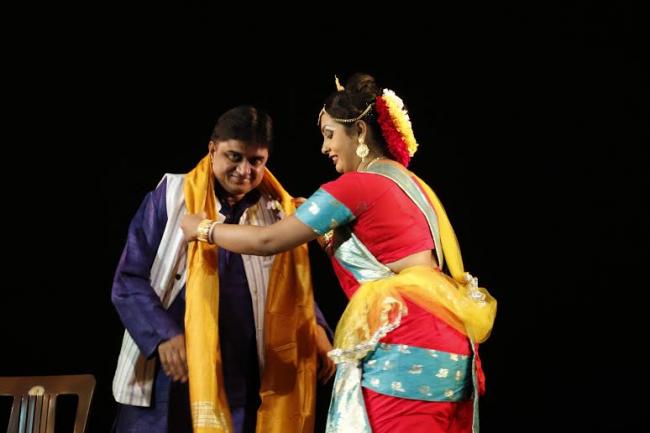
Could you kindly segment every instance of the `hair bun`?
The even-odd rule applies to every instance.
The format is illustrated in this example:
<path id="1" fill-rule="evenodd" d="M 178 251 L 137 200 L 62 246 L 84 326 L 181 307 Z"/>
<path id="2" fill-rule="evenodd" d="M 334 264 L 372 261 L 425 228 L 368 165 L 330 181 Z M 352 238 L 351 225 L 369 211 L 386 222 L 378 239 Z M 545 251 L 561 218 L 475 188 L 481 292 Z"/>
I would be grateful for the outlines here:
<path id="1" fill-rule="evenodd" d="M 354 95 L 355 94 L 367 104 L 373 101 L 376 97 L 380 95 L 381 91 L 375 80 L 375 78 L 368 74 L 358 73 L 354 73 L 347 81 L 345 85 L 345 90 Z"/>

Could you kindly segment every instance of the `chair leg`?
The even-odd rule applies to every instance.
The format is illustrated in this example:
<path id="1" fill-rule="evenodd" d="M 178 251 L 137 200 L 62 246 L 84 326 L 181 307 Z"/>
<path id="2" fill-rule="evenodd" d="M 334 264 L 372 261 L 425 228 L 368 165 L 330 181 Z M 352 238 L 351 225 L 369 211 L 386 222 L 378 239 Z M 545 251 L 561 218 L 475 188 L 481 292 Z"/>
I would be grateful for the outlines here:
<path id="1" fill-rule="evenodd" d="M 8 426 L 7 433 L 17 433 L 19 429 L 19 420 L 21 412 L 22 401 L 22 397 L 15 396 L 13 400 L 12 406 L 10 414 Z"/>
<path id="2" fill-rule="evenodd" d="M 47 424 L 46 433 L 54 433 L 55 423 L 56 398 L 56 395 L 50 395 L 48 404 L 47 419 L 46 426 Z"/>
<path id="3" fill-rule="evenodd" d="M 28 405 L 26 421 L 26 433 L 33 433 L 34 429 L 34 422 L 36 413 L 35 408 L 36 410 L 36 396 L 30 395 L 28 398 Z"/>
<path id="4" fill-rule="evenodd" d="M 44 395 L 36 396 L 36 401 L 34 411 L 34 423 L 32 431 L 35 433 L 40 433 L 43 415 L 42 410 Z"/>

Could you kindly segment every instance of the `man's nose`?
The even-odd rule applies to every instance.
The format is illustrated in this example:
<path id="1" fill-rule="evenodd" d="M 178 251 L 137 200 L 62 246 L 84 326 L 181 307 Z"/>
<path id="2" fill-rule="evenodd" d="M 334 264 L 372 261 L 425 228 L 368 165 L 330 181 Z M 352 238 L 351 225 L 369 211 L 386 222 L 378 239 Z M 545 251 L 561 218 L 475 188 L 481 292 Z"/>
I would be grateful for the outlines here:
<path id="1" fill-rule="evenodd" d="M 245 160 L 244 159 L 237 167 L 237 173 L 243 176 L 248 176 L 251 172 L 251 165 L 249 161 Z"/>

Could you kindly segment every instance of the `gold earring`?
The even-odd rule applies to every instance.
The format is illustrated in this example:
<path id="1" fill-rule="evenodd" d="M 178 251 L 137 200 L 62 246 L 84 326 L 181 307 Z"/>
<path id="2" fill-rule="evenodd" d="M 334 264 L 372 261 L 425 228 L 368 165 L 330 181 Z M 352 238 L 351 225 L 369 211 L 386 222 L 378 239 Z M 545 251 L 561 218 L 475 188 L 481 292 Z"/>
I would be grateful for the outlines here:
<path id="1" fill-rule="evenodd" d="M 365 142 L 361 141 L 360 140 L 359 144 L 356 149 L 356 155 L 362 159 L 363 160 L 369 153 L 369 149 Z"/>

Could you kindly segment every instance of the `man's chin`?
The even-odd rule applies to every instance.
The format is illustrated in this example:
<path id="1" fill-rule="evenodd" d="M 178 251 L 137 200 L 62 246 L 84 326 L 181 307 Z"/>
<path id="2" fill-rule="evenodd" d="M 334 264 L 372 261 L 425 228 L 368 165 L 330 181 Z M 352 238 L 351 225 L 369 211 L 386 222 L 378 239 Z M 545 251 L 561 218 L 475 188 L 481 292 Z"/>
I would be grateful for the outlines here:
<path id="1" fill-rule="evenodd" d="M 254 188 L 252 188 L 250 183 L 249 182 L 237 183 L 232 183 L 232 182 L 228 184 L 228 188 L 226 188 L 227 192 L 233 195 L 244 195 L 251 191 Z"/>

